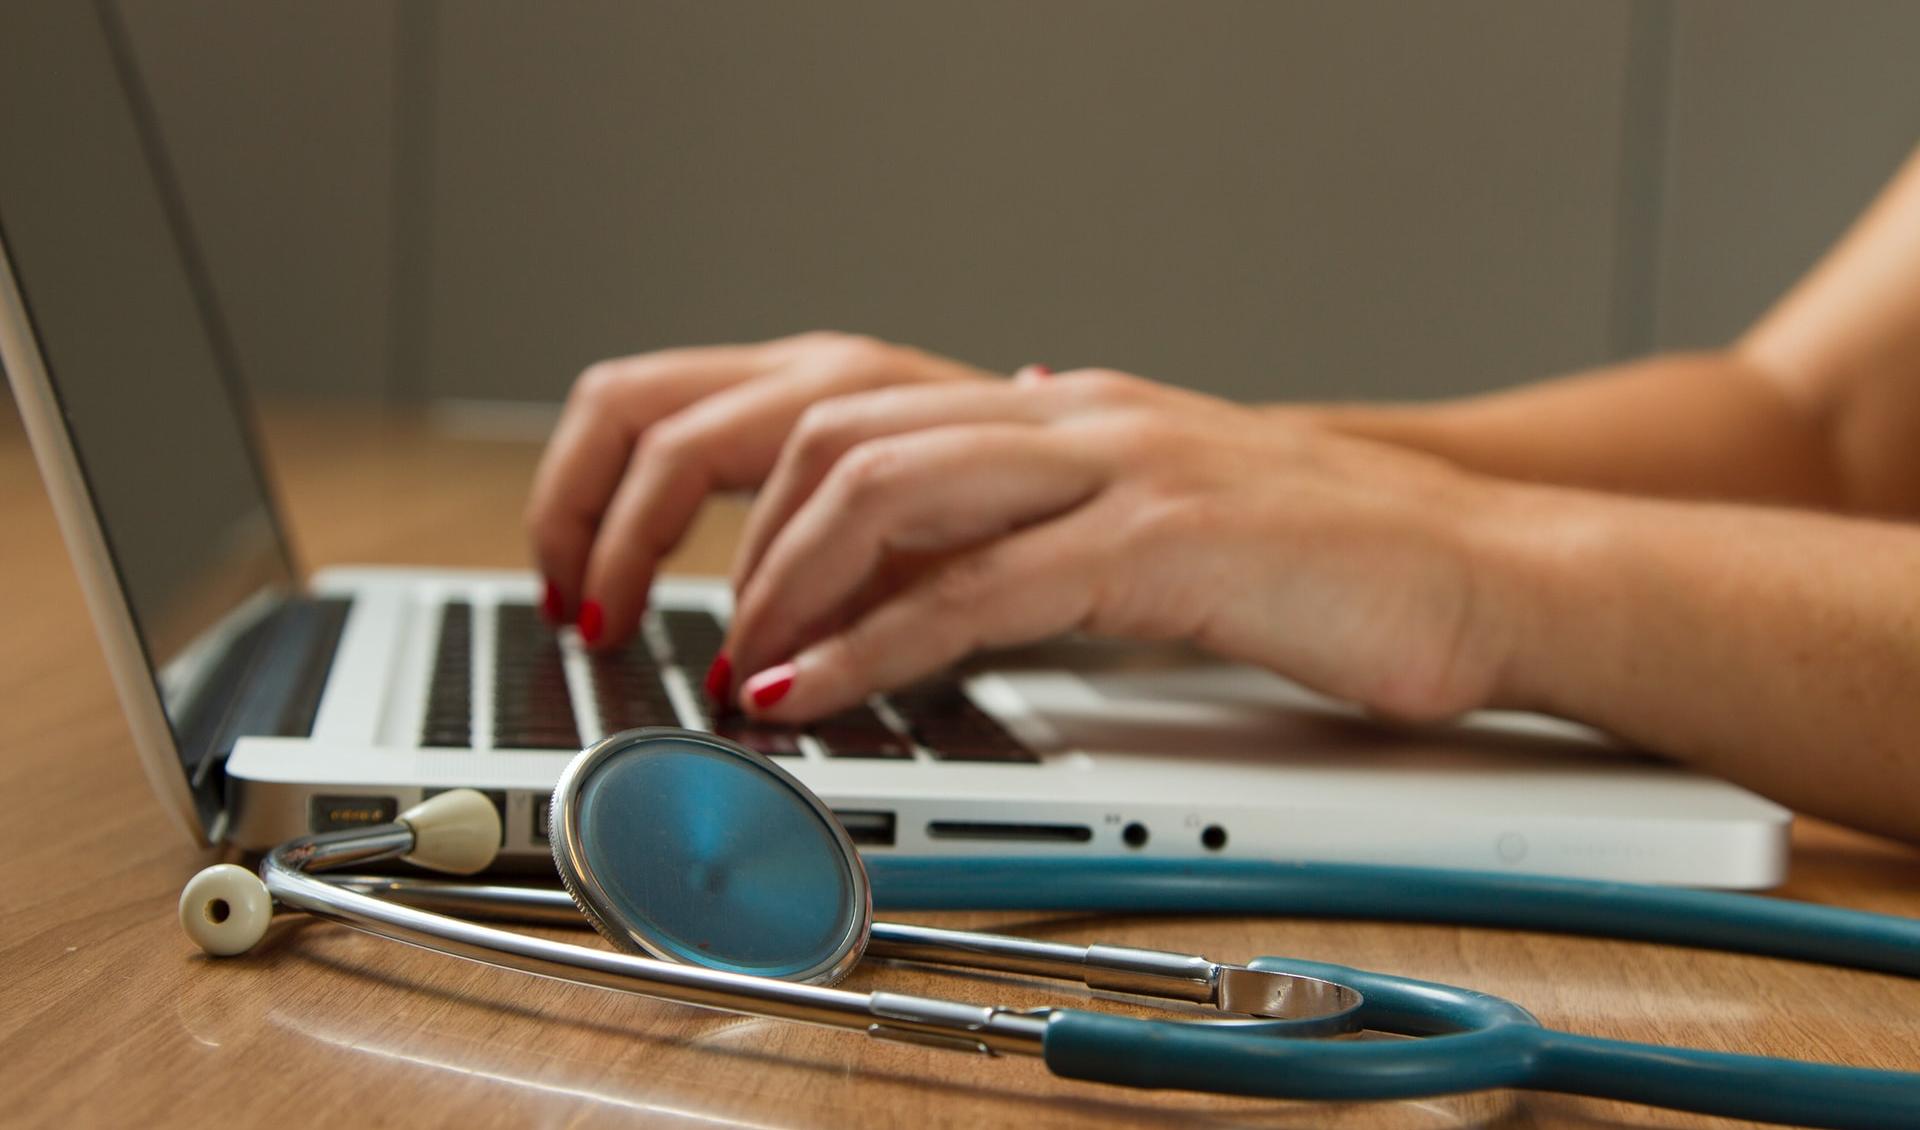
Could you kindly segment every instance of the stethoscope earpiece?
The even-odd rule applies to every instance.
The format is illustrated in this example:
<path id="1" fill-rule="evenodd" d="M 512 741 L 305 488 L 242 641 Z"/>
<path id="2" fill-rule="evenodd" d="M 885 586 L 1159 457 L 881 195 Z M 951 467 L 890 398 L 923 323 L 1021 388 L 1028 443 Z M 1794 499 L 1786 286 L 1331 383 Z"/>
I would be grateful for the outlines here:
<path id="1" fill-rule="evenodd" d="M 264 937 L 273 916 L 273 903 L 266 884 L 252 872 L 233 864 L 217 864 L 199 871 L 182 890 L 178 910 L 179 920 L 185 932 L 203 950 L 213 956 L 234 956 L 248 951 Z"/>

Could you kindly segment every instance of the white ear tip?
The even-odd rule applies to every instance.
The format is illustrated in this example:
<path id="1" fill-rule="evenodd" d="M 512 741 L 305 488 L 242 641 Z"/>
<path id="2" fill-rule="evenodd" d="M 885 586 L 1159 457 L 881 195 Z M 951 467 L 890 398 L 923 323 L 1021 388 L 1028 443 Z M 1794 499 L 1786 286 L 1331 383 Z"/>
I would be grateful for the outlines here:
<path id="1" fill-rule="evenodd" d="M 179 904 L 179 920 L 186 933 L 203 951 L 216 956 L 229 956 L 247 952 L 263 937 L 272 919 L 272 900 L 267 888 L 260 878 L 244 868 L 231 864 L 221 864 L 206 868 L 194 876 L 183 889 Z"/>
<path id="2" fill-rule="evenodd" d="M 460 874 L 472 874 L 483 870 L 494 861 L 501 839 L 500 815 L 485 794 L 469 789 L 457 789 L 436 795 L 402 812 L 397 818 L 412 828 L 415 840 L 414 850 L 402 857 L 407 861 L 432 870 Z"/>

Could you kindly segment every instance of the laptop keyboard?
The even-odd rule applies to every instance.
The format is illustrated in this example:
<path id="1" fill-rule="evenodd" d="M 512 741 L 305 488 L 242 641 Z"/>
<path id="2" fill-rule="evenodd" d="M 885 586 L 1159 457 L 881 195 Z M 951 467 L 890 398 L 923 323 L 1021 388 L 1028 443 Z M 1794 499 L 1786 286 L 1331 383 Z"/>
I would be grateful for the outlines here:
<path id="1" fill-rule="evenodd" d="M 913 761 L 917 746 L 938 761 L 1037 764 L 1038 756 L 969 699 L 958 679 L 935 679 L 801 727 L 766 724 L 732 713 L 713 718 L 713 706 L 696 691 L 724 641 L 724 628 L 713 615 L 700 610 L 666 609 L 650 614 L 666 647 L 657 651 L 644 631 L 619 651 L 589 656 L 590 686 L 604 733 L 639 727 L 682 725 L 663 672 L 677 667 L 688 688 L 695 688 L 696 716 L 683 722 L 719 734 L 774 758 L 803 756 L 801 734 L 809 735 L 829 758 Z M 559 637 L 530 604 L 502 604 L 493 608 L 495 652 L 491 743 L 495 748 L 577 750 L 584 744 L 569 691 Z M 421 741 L 426 747 L 471 748 L 475 608 L 466 601 L 450 601 L 444 606 Z"/>
<path id="2" fill-rule="evenodd" d="M 472 746 L 472 606 L 466 602 L 448 602 L 443 606 L 434 669 L 430 684 L 421 744 L 434 747 L 466 748 Z"/>
<path id="3" fill-rule="evenodd" d="M 530 605 L 499 605 L 495 611 L 495 667 L 493 685 L 493 745 L 498 748 L 578 750 L 582 745 L 557 636 Z"/>

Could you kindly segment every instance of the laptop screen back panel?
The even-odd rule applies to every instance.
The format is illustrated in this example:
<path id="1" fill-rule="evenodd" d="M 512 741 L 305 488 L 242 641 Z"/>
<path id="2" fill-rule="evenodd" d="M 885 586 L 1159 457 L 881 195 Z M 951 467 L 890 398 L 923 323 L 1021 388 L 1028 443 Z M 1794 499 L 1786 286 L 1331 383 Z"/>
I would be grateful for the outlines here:
<path id="1" fill-rule="evenodd" d="M 162 792 L 177 810 L 184 781 L 198 777 L 204 787 L 182 820 L 201 836 L 217 810 L 217 783 L 201 763 L 214 751 L 183 742 L 206 672 L 217 669 L 220 644 L 239 635 L 295 588 L 295 570 L 256 456 L 236 374 L 139 88 L 137 71 L 109 8 L 82 4 L 8 5 L 0 17 L 0 236 L 12 270 L 4 294 L 5 362 L 81 574 L 123 697 L 138 732 L 159 708 L 162 733 L 135 734 L 150 775 L 172 774 Z"/>

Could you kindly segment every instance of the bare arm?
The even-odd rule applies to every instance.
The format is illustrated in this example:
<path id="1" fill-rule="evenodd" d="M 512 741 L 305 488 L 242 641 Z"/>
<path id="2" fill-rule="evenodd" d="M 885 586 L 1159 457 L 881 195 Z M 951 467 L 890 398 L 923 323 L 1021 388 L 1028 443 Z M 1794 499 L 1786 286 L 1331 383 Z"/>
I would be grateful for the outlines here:
<path id="1" fill-rule="evenodd" d="M 1920 843 L 1920 529 L 1905 523 L 1819 515 L 1725 501 L 1812 507 L 1881 518 L 1920 518 L 1920 152 L 1916 154 L 1838 246 L 1747 333 L 1722 351 L 1652 359 L 1494 395 L 1428 407 L 1310 409 L 1337 430 L 1437 454 L 1460 466 L 1526 484 L 1507 487 L 1486 564 L 1512 636 L 1496 699 L 1590 722 L 1753 787 L 1804 810 Z"/>
<path id="2" fill-rule="evenodd" d="M 1920 151 L 1826 258 L 1740 339 L 1723 350 L 1648 359 L 1501 393 L 1429 406 L 1330 406 L 1306 411 L 1337 431 L 1431 452 L 1462 466 L 1507 478 L 1640 494 L 1765 502 L 1886 515 L 1920 516 L 1920 512 L 1920 382 Z"/>
<path id="3" fill-rule="evenodd" d="M 1744 784 L 1803 811 L 1920 844 L 1920 530 L 1906 524 L 1746 506 L 1615 497 L 1560 488 L 1515 486 L 1498 506 L 1490 568 L 1512 632 L 1496 701 L 1580 719 Z"/>

